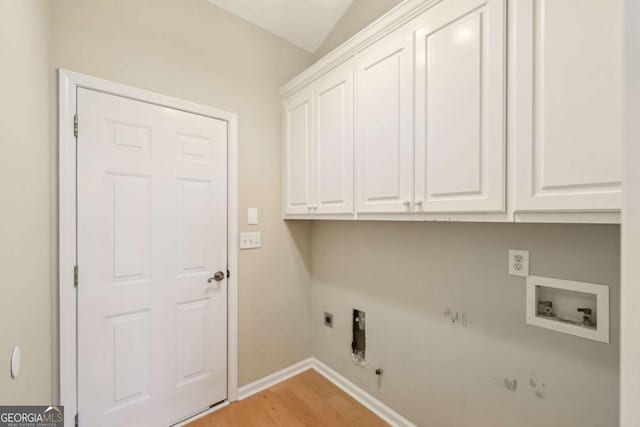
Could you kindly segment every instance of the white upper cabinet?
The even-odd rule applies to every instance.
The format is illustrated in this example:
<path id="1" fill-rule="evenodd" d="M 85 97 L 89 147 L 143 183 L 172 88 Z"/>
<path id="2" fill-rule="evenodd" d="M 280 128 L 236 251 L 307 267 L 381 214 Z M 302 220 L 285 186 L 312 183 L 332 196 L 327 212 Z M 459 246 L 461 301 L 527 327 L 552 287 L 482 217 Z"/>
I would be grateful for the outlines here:
<path id="1" fill-rule="evenodd" d="M 313 176 L 314 200 L 312 210 L 314 214 L 353 214 L 354 182 L 354 146 L 353 65 L 352 60 L 326 74 L 313 84 L 313 105 L 315 114 L 314 121 Z"/>
<path id="2" fill-rule="evenodd" d="M 284 190 L 285 194 L 284 201 L 285 214 L 303 214 L 308 213 L 312 210 L 311 201 L 312 178 L 311 165 L 312 141 L 312 94 L 310 88 L 306 87 L 288 98 L 284 102 Z"/>
<path id="3" fill-rule="evenodd" d="M 285 215 L 334 215 L 354 214 L 354 106 L 353 61 L 347 61 L 287 98 L 284 103 L 284 167 Z"/>
<path id="4" fill-rule="evenodd" d="M 356 93 L 356 200 L 358 212 L 371 213 L 411 212 L 413 193 L 413 137 L 412 124 L 413 104 L 412 81 L 413 45 L 411 32 L 401 29 L 370 46 L 357 56 Z"/>
<path id="5" fill-rule="evenodd" d="M 285 217 L 403 220 L 590 222 L 619 222 L 621 201 L 622 153 L 622 118 L 623 0 L 409 0 L 400 4 L 281 88 L 284 98 L 284 161 Z"/>
<path id="6" fill-rule="evenodd" d="M 506 166 L 505 160 L 505 0 L 457 0 L 441 2 L 419 18 L 415 40 L 415 212 L 502 212 L 505 208 Z"/>
<path id="7" fill-rule="evenodd" d="M 511 59 L 515 70 L 515 88 L 514 134 L 511 138 L 516 151 L 516 211 L 569 211 L 618 210 L 621 205 L 622 147 L 622 0 L 519 0 L 512 2 L 514 9 L 515 43 Z"/>

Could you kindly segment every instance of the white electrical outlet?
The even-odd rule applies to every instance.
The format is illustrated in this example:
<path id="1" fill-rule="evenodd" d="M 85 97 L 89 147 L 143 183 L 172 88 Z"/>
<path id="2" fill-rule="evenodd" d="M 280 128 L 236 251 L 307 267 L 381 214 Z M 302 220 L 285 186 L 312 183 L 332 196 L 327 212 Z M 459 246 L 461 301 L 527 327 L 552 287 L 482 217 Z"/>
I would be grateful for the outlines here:
<path id="1" fill-rule="evenodd" d="M 245 233 L 240 233 L 240 249 L 248 249 L 259 248 L 261 245 L 261 232 L 247 232 Z"/>
<path id="2" fill-rule="evenodd" d="M 517 276 L 525 277 L 529 276 L 529 251 L 523 250 L 509 250 L 509 265 L 508 270 L 510 275 Z"/>

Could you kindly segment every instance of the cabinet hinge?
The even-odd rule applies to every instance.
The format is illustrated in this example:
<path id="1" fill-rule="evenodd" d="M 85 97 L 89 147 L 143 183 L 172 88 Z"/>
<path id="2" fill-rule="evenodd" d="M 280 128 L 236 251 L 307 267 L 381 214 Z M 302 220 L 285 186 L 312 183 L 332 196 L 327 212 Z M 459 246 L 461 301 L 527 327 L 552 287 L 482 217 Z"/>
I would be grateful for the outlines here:
<path id="1" fill-rule="evenodd" d="M 227 270 L 227 278 L 231 277 L 230 276 L 230 272 L 231 271 Z"/>
<path id="2" fill-rule="evenodd" d="M 78 267 L 76 264 L 74 267 L 74 287 L 78 288 Z"/>
<path id="3" fill-rule="evenodd" d="M 78 418 L 79 418 L 77 413 L 76 412 L 74 419 L 74 423 L 75 427 L 78 427 Z"/>
<path id="4" fill-rule="evenodd" d="M 74 116 L 74 137 L 78 138 L 78 117 L 76 113 Z"/>

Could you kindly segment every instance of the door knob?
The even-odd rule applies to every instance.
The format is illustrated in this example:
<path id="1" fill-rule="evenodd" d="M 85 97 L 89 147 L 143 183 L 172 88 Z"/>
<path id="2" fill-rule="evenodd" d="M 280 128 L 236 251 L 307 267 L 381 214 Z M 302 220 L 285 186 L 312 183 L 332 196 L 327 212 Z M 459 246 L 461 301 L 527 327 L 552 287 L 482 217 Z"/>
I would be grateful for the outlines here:
<path id="1" fill-rule="evenodd" d="M 225 275 L 222 271 L 217 271 L 214 275 L 214 276 L 208 279 L 208 283 L 212 283 L 214 280 L 220 282 L 218 281 L 222 281 L 224 279 Z"/>

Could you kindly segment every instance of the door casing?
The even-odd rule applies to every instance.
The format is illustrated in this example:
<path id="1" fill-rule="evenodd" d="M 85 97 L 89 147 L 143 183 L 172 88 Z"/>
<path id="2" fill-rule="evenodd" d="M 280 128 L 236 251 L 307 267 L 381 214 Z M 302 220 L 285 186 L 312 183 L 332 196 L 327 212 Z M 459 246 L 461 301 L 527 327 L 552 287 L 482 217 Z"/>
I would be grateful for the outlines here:
<path id="1" fill-rule="evenodd" d="M 238 181 L 237 114 L 214 108 L 193 103 L 62 69 L 59 69 L 59 152 L 58 191 L 59 251 L 58 277 L 59 295 L 59 347 L 58 351 L 59 375 L 59 403 L 65 406 L 65 427 L 73 426 L 77 407 L 77 293 L 74 284 L 74 269 L 77 257 L 76 178 L 76 138 L 74 132 L 74 117 L 76 113 L 76 91 L 80 87 L 218 119 L 228 122 L 228 179 L 227 244 L 229 277 L 228 282 L 228 335 L 227 349 L 228 355 L 227 401 L 238 400 L 237 381 L 238 279 L 238 245 L 237 241 L 238 223 Z"/>

